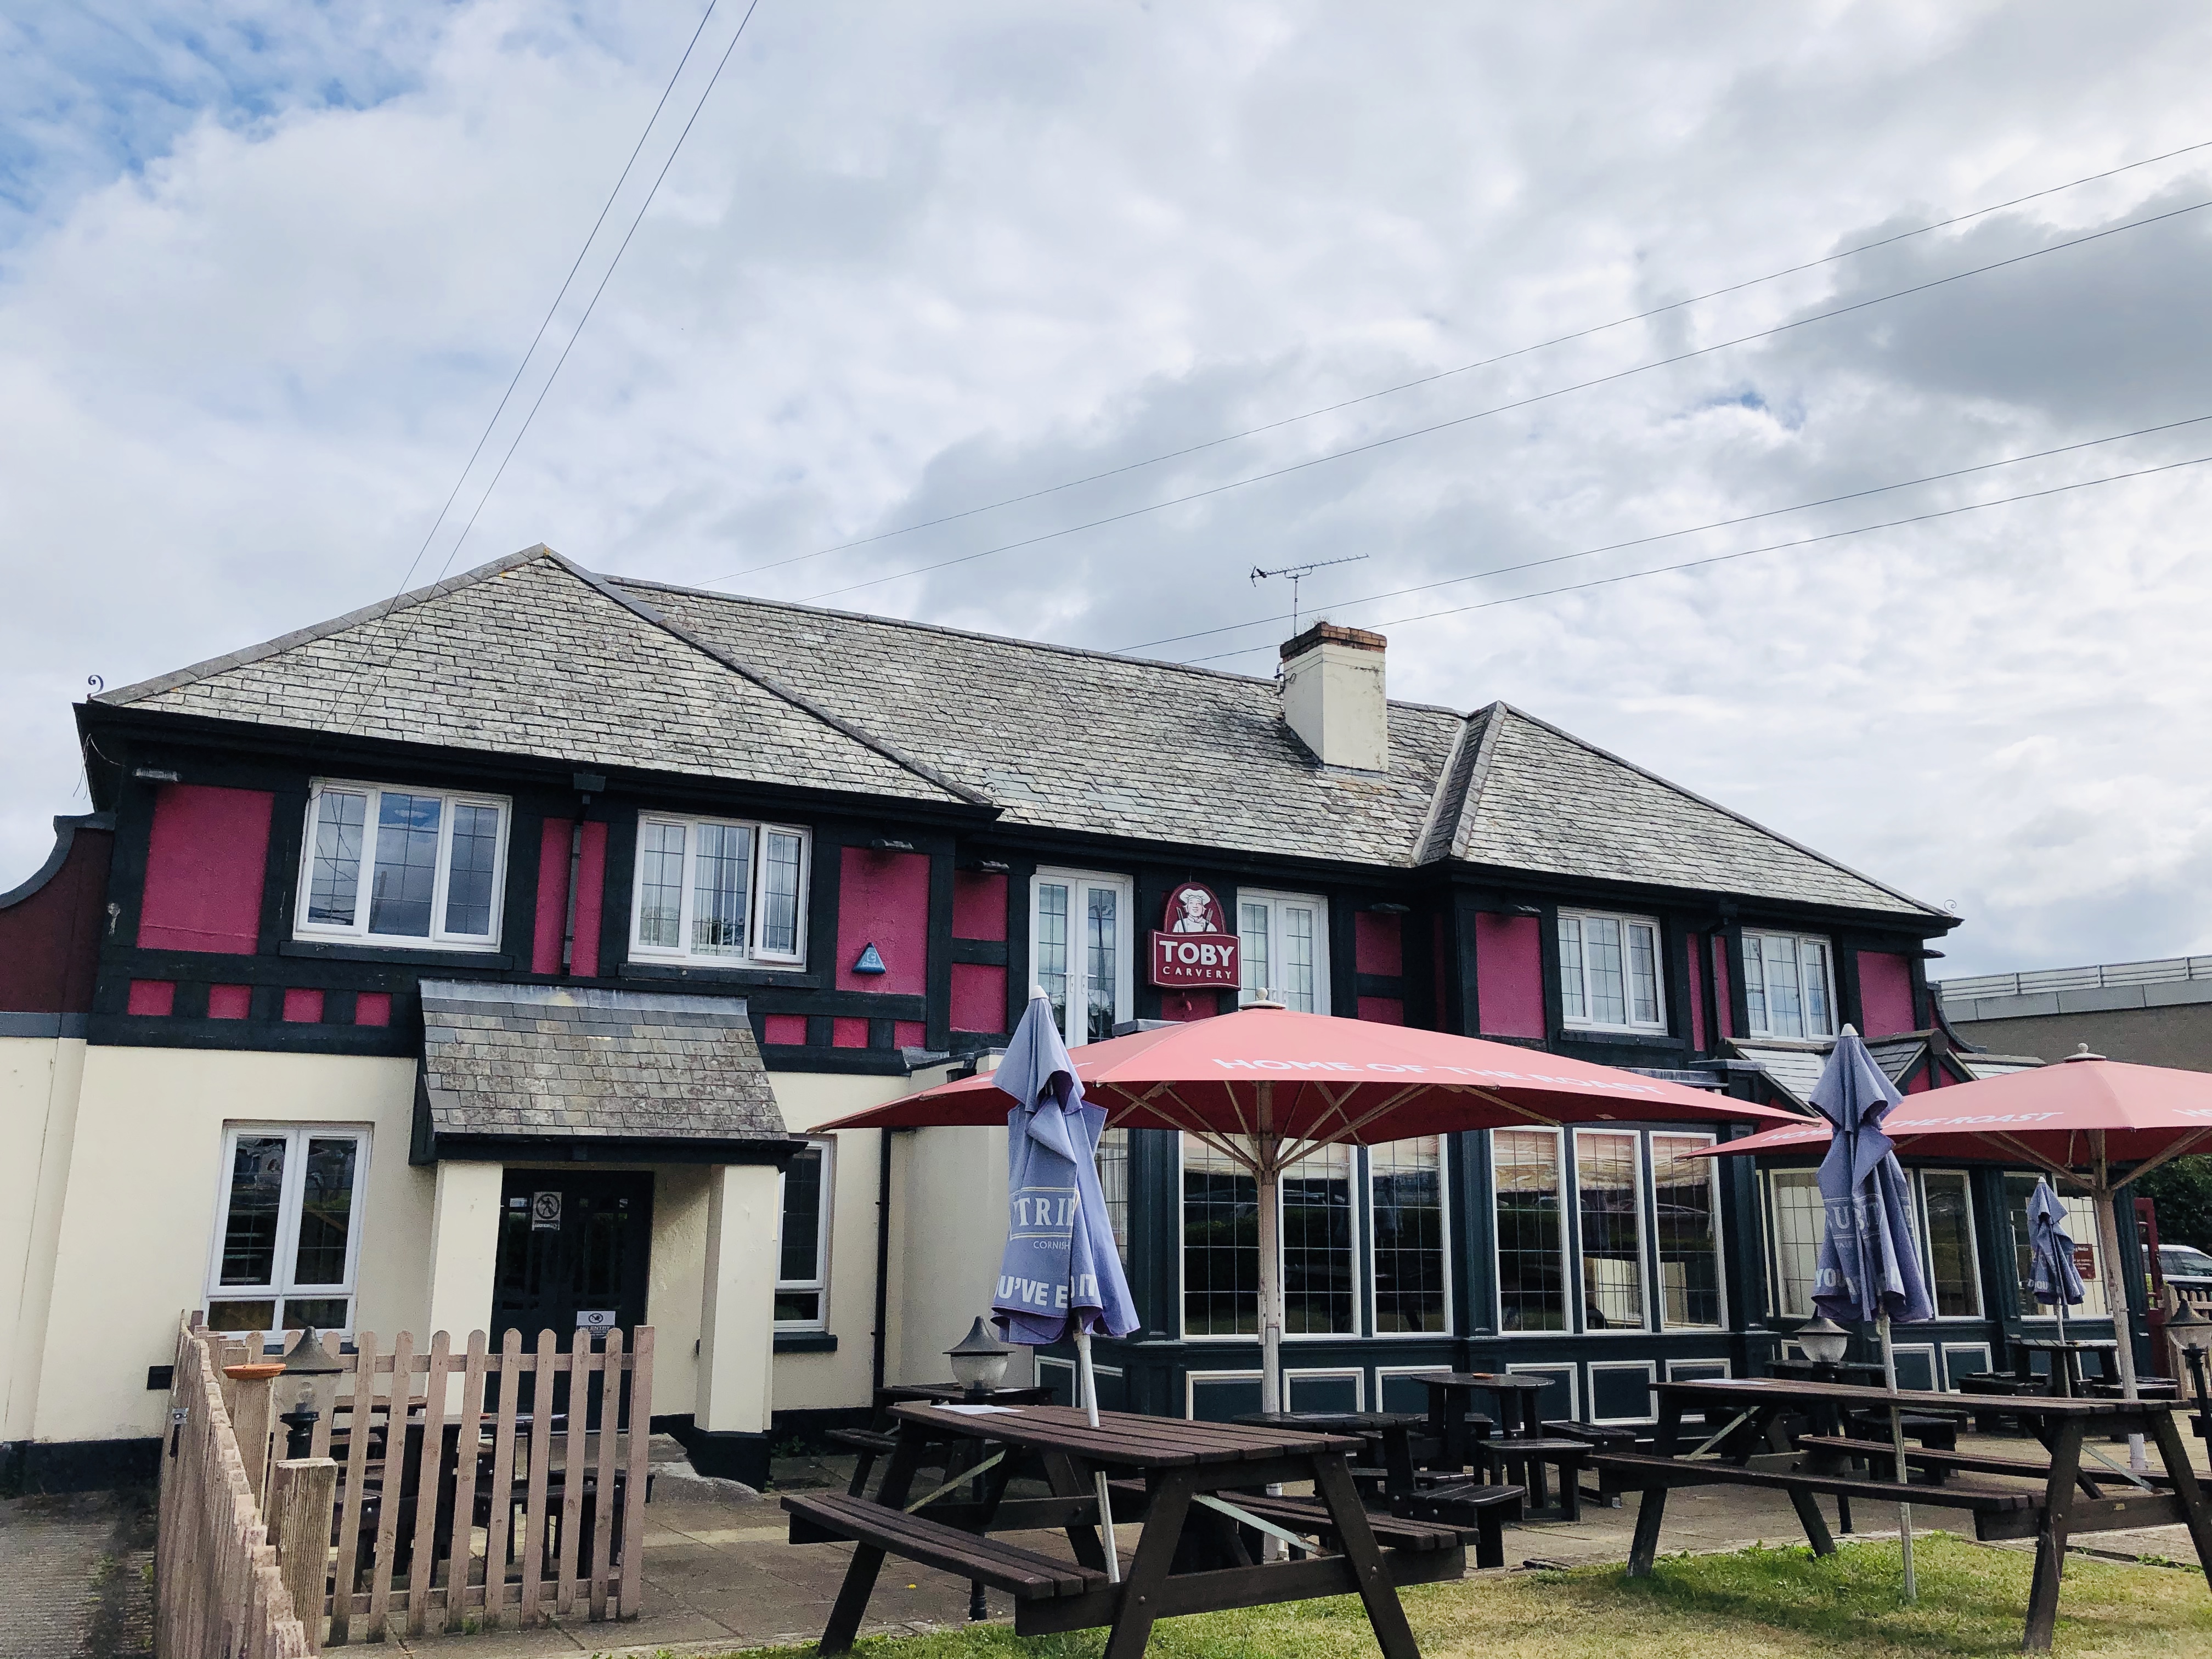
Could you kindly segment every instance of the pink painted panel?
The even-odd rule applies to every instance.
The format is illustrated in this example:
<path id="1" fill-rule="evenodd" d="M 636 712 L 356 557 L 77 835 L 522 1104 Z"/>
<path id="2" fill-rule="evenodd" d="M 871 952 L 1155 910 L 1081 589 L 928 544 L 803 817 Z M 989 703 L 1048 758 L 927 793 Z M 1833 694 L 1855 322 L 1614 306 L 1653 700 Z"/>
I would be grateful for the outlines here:
<path id="1" fill-rule="evenodd" d="M 214 985 L 210 988 L 208 1010 L 210 1019 L 247 1019 L 251 1011 L 251 988 L 244 985 Z"/>
<path id="2" fill-rule="evenodd" d="M 1202 990 L 1163 991 L 1160 1018 L 1178 1023 L 1188 1023 L 1213 1017 L 1220 1011 L 1218 993 Z"/>
<path id="3" fill-rule="evenodd" d="M 868 1045 L 868 1020 L 865 1018 L 839 1017 L 833 1019 L 833 1045 L 839 1048 L 866 1048 Z"/>
<path id="4" fill-rule="evenodd" d="M 320 988 L 291 988 L 285 990 L 283 1006 L 283 1019 L 288 1023 L 321 1023 L 325 1017 L 325 994 Z"/>
<path id="5" fill-rule="evenodd" d="M 893 1044 L 899 1048 L 912 1047 L 919 1048 L 926 1046 L 926 1024 L 917 1021 L 894 1021 Z"/>
<path id="6" fill-rule="evenodd" d="M 763 1040 L 767 1044 L 799 1046 L 806 1042 L 806 1019 L 805 1016 L 792 1014 L 771 1014 L 765 1017 L 763 1022 Z"/>
<path id="7" fill-rule="evenodd" d="M 357 994 L 354 1024 L 364 1027 L 388 1027 L 391 1023 L 391 997 L 389 994 L 366 992 Z"/>
<path id="8" fill-rule="evenodd" d="M 1006 969 L 1003 966 L 954 963 L 951 969 L 951 1029 L 960 1032 L 989 1034 L 1004 1030 L 1006 1019 Z"/>
<path id="9" fill-rule="evenodd" d="M 1547 1031 L 1542 981 L 1540 920 L 1534 918 L 1479 915 L 1474 918 L 1479 1006 L 1482 1032 L 1486 1035 L 1543 1038 Z"/>
<path id="10" fill-rule="evenodd" d="M 129 987 L 127 1012 L 135 1015 L 166 1017 L 173 1013 L 176 987 L 174 981 L 132 980 Z"/>
<path id="11" fill-rule="evenodd" d="M 1909 1095 L 1927 1091 L 1935 1086 L 1929 1076 L 1929 1068 L 1924 1063 L 1916 1067 L 1903 1086 L 1902 1093 Z"/>
<path id="12" fill-rule="evenodd" d="M 1396 976 L 1403 974 L 1402 918 L 1396 915 L 1382 915 L 1365 911 L 1355 913 L 1355 970 L 1361 974 Z"/>
<path id="13" fill-rule="evenodd" d="M 585 822 L 581 827 L 576 876 L 574 930 L 570 951 L 572 977 L 592 977 L 599 975 L 602 913 L 605 892 L 607 824 L 597 822 Z"/>
<path id="14" fill-rule="evenodd" d="M 1399 999 L 1368 997 L 1364 996 L 1358 999 L 1358 1019 L 1394 1025 L 1403 1025 L 1405 1022 L 1404 1002 Z"/>
<path id="15" fill-rule="evenodd" d="M 566 932 L 570 872 L 573 820 L 547 819 L 542 828 L 532 963 L 532 972 L 550 975 L 561 972 L 562 947 Z"/>
<path id="16" fill-rule="evenodd" d="M 1705 969 L 1703 951 L 1694 937 L 1688 955 L 1689 1023 L 1693 1050 L 1703 1051 L 1706 1046 L 1705 1003 Z"/>
<path id="17" fill-rule="evenodd" d="M 838 989 L 918 996 L 926 993 L 929 860 L 925 854 L 882 852 L 849 846 L 842 849 L 836 985 Z M 853 965 L 872 942 L 888 970 L 881 975 L 854 974 Z"/>
<path id="18" fill-rule="evenodd" d="M 1735 1035 L 1733 1024 L 1732 994 L 1729 959 L 1729 941 L 1725 935 L 1717 935 L 1712 941 L 1712 962 L 1716 1000 L 1722 1037 L 1731 1037 Z"/>
<path id="19" fill-rule="evenodd" d="M 257 950 L 273 799 L 270 793 L 205 786 L 162 785 L 157 793 L 137 939 L 140 948 L 250 955 Z"/>
<path id="20" fill-rule="evenodd" d="M 1857 954 L 1861 1006 L 1864 1026 L 1863 1035 L 1870 1039 L 1915 1030 L 1910 959 L 1899 953 L 1862 951 Z"/>
<path id="21" fill-rule="evenodd" d="M 1007 937 L 1007 878 L 1000 873 L 957 872 L 954 878 L 953 936 L 958 939 L 1003 942 Z"/>

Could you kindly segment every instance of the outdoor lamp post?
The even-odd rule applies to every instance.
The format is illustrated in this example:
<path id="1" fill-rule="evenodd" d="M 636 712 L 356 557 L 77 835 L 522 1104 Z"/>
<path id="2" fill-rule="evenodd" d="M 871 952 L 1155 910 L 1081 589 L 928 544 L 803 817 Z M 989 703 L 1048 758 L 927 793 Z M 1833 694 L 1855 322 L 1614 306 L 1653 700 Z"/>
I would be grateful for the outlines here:
<path id="1" fill-rule="evenodd" d="M 312 1456 L 313 1427 L 335 1393 L 335 1379 L 344 1369 L 322 1346 L 313 1327 L 303 1328 L 292 1348 L 286 1353 L 281 1375 L 287 1379 L 296 1379 L 298 1384 L 294 1407 L 278 1418 L 287 1427 L 286 1458 L 299 1459 Z"/>
<path id="2" fill-rule="evenodd" d="M 1000 1386 L 1013 1352 L 1012 1347 L 997 1340 L 991 1334 L 987 1319 L 978 1316 L 966 1336 L 953 1348 L 947 1350 L 955 1379 L 972 1395 L 981 1398 Z"/>
<path id="3" fill-rule="evenodd" d="M 1851 1333 L 1825 1316 L 1820 1316 L 1800 1326 L 1795 1334 L 1795 1338 L 1809 1358 L 1818 1364 L 1832 1367 L 1842 1361 L 1849 1347 Z"/>
<path id="4" fill-rule="evenodd" d="M 2181 1298 L 2174 1313 L 2166 1322 L 2166 1333 L 2184 1355 L 2197 1403 L 2201 1426 L 2212 1425 L 2212 1400 L 2207 1397 L 2206 1374 L 2206 1354 L 2208 1346 L 2212 1346 L 2212 1322 L 2204 1318 L 2189 1299 Z"/>

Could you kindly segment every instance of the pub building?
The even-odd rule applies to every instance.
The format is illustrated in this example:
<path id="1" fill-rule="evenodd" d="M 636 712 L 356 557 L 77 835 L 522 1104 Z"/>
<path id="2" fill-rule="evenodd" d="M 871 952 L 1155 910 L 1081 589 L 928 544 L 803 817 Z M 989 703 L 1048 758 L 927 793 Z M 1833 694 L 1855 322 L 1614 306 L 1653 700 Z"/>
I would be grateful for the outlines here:
<path id="1" fill-rule="evenodd" d="M 47 865 L 0 900 L 0 1131 L 6 1150 L 0 1281 L 16 1297 L 0 1370 L 5 1477 L 14 1487 L 96 1485 L 151 1468 L 179 1311 L 238 1333 L 311 1324 L 341 1335 L 656 1328 L 656 1416 L 706 1471 L 760 1482 L 775 1438 L 859 1419 L 878 1382 L 931 1379 L 990 1297 L 1002 1242 L 1005 1134 L 992 1128 L 815 1133 L 816 1126 L 984 1064 L 1041 985 L 1074 1044 L 1267 996 L 1295 1009 L 1485 1036 L 1786 1105 L 1802 1103 L 1839 1027 L 1853 1023 L 1907 1091 L 2025 1063 L 1968 1050 L 1932 1006 L 1923 964 L 1954 919 L 1500 702 L 1473 711 L 1386 700 L 1382 637 L 1323 622 L 1283 646 L 1279 677 L 1256 678 L 595 574 L 539 546 L 407 596 L 78 704 L 91 812 L 61 818 Z M 1761 1373 L 1804 1317 L 1821 1213 L 1808 1166 L 1692 1158 L 1711 1129 L 1658 1123 L 1468 1133 L 1317 1152 L 1285 1184 L 1280 1231 L 1292 1406 L 1404 1407 L 1424 1370 L 1514 1370 L 1547 1377 L 1546 1416 L 1648 1422 L 1657 1379 Z M 1109 1133 L 1104 1186 L 1144 1326 L 1097 1356 L 1108 1406 L 1215 1419 L 1257 1404 L 1256 1223 L 1251 1177 L 1172 1133 Z M 1942 1321 L 1900 1334 L 1905 1380 L 1944 1387 L 2043 1328 L 2023 1295 L 2025 1176 L 1995 1164 L 1911 1170 Z M 2089 1244 L 2090 1323 L 2112 1279 Z M 1071 1358 L 1043 1351 L 1039 1380 L 1068 1388 Z"/>

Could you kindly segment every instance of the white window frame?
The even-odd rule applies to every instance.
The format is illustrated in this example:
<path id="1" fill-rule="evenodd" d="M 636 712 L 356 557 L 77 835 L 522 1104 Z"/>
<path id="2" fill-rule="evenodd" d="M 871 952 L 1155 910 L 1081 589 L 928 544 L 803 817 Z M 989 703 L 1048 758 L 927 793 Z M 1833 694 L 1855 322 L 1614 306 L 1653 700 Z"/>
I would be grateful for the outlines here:
<path id="1" fill-rule="evenodd" d="M 1808 1291 L 1808 1311 L 1800 1314 L 1785 1308 L 1778 1253 L 1782 1239 L 1776 1221 L 1775 1183 L 1779 1177 L 1789 1177 L 1793 1182 L 1802 1177 L 1814 1177 L 1814 1191 L 1817 1199 L 1817 1171 L 1809 1169 L 1788 1168 L 1763 1170 L 1759 1175 L 1760 1194 L 1759 1214 L 1765 1270 L 1768 1289 L 1768 1305 L 1774 1318 L 1808 1318 L 1814 1316 Z M 1813 1243 L 1816 1267 L 1820 1239 L 1816 1235 Z M 1825 1211 L 1816 1204 L 1814 1211 L 1823 1218 L 1820 1224 L 1825 1225 Z"/>
<path id="2" fill-rule="evenodd" d="M 1970 1266 L 1968 1279 L 1974 1304 L 1971 1313 L 1937 1315 L 1937 1319 L 1982 1322 L 1984 1304 L 1979 1273 L 1978 1221 L 1971 1171 L 1961 1168 L 1914 1168 L 1909 1171 L 1911 1195 L 1915 1211 L 1914 1220 L 1923 1265 L 1932 1258 L 1932 1238 L 1924 1182 L 1930 1174 L 1959 1178 L 1962 1182 L 1966 1199 Z M 1933 1303 L 1933 1285 L 1929 1286 Z"/>
<path id="3" fill-rule="evenodd" d="M 1575 1334 L 1597 1338 L 1650 1335 L 1658 1328 L 1654 1304 L 1653 1242 L 1650 1234 L 1650 1184 L 1649 1134 L 1638 1129 L 1583 1124 L 1570 1126 L 1567 1139 L 1574 1202 L 1570 1243 L 1573 1265 L 1571 1309 Z M 1580 1141 L 1584 1136 L 1627 1139 L 1634 1147 L 1632 1168 L 1638 1237 L 1637 1282 L 1644 1313 L 1641 1325 L 1592 1328 L 1588 1325 L 1583 1269 L 1585 1255 L 1583 1231 Z"/>
<path id="4" fill-rule="evenodd" d="M 1784 1041 L 1825 1042 L 1837 1036 L 1838 1014 L 1834 945 L 1830 937 L 1777 929 L 1747 927 L 1741 931 L 1743 947 L 1739 952 L 1738 971 L 1745 984 L 1747 1018 L 1753 1036 Z M 1753 942 L 1771 939 L 1790 941 L 1796 958 L 1799 979 L 1801 1006 L 1810 1001 L 1805 994 L 1805 945 L 1818 945 L 1822 954 L 1828 1030 L 1797 1032 L 1775 1031 L 1767 1024 L 1769 1000 L 1765 990 L 1765 963 L 1763 944 L 1760 959 L 1761 993 L 1758 1014 L 1751 1013 L 1749 958 Z"/>
<path id="5" fill-rule="evenodd" d="M 1243 905 L 1251 904 L 1265 906 L 1268 915 L 1268 962 L 1270 973 L 1279 975 L 1283 957 L 1283 912 L 1288 907 L 1310 908 L 1315 914 L 1315 994 L 1311 1012 L 1327 1016 L 1331 1011 L 1328 902 L 1324 896 L 1262 889 L 1240 889 L 1237 895 L 1232 927 L 1241 941 L 1243 936 Z M 1271 1000 L 1291 1006 L 1279 983 L 1261 988 L 1249 988 L 1240 983 L 1237 1003 L 1241 1007 L 1256 1000 L 1260 988 L 1264 988 Z M 1240 981 L 1245 977 L 1244 952 L 1240 946 Z"/>
<path id="6" fill-rule="evenodd" d="M 1660 1135 L 1714 1143 L 1719 1138 L 1715 1133 L 1694 1129 L 1662 1128 L 1644 1132 L 1646 1170 L 1649 1182 L 1651 1233 L 1649 1249 L 1653 1268 L 1655 1328 L 1663 1333 L 1691 1333 L 1724 1334 L 1731 1328 L 1727 1285 L 1727 1229 L 1717 1158 L 1708 1158 L 1698 1160 L 1709 1169 L 1713 1206 L 1714 1255 L 1718 1274 L 1716 1286 L 1718 1304 L 1718 1323 L 1674 1325 L 1667 1320 L 1665 1287 L 1658 1274 L 1662 1264 L 1657 1230 L 1656 1206 L 1658 1191 L 1654 1141 Z"/>
<path id="7" fill-rule="evenodd" d="M 224 1124 L 216 1196 L 204 1279 L 204 1306 L 210 1308 L 217 1302 L 267 1300 L 274 1304 L 270 1333 L 283 1331 L 285 1301 L 345 1299 L 349 1316 L 342 1327 L 317 1328 L 350 1335 L 354 1328 L 368 1171 L 373 1151 L 371 1127 L 356 1123 L 233 1121 Z M 225 1237 L 228 1231 L 238 1140 L 241 1137 L 286 1137 L 288 1143 L 272 1266 L 276 1275 L 264 1285 L 225 1285 L 222 1281 Z M 343 1280 L 339 1285 L 301 1285 L 294 1281 L 305 1176 L 307 1144 L 310 1139 L 349 1137 L 357 1141 Z"/>
<path id="8" fill-rule="evenodd" d="M 2063 1315 L 2069 1321 L 2106 1321 L 2112 1319 L 2112 1269 L 2105 1256 L 2093 1202 L 2087 1195 L 2058 1188 L 2054 1182 L 2054 1190 L 2067 1211 L 2068 1231 L 2077 1249 L 2088 1248 L 2098 1296 L 2105 1304 L 2101 1311 L 2089 1311 L 2088 1298 Z M 2045 1304 L 2033 1298 L 2024 1279 L 2019 1290 L 2022 1321 L 2056 1324 L 2059 1316 L 2053 1304 Z M 2011 1196 L 2007 1186 L 2013 1178 L 2033 1179 L 2045 1172 L 2015 1168 L 2005 1170 L 2000 1186 L 2010 1228 Z M 2021 1243 L 2016 1234 L 2011 1243 L 2016 1262 Z"/>
<path id="9" fill-rule="evenodd" d="M 1501 1339 L 1566 1337 L 1579 1333 L 1578 1223 L 1569 1221 L 1565 1201 L 1571 1194 L 1579 1204 L 1571 1151 L 1565 1142 L 1566 1128 L 1531 1124 L 1485 1131 L 1486 1164 L 1489 1170 L 1491 1316 L 1492 1327 Z M 1559 1182 L 1562 1310 L 1567 1322 L 1557 1331 L 1505 1327 L 1503 1316 L 1502 1242 L 1496 1212 L 1498 1201 L 1496 1136 L 1501 1133 L 1550 1136 L 1558 1152 L 1555 1165 Z"/>
<path id="10" fill-rule="evenodd" d="M 1397 1341 L 1432 1340 L 1453 1334 L 1454 1281 L 1449 1135 L 1429 1137 L 1438 1140 L 1438 1196 L 1443 1230 L 1443 1297 L 1444 1324 L 1435 1332 L 1383 1332 L 1379 1322 L 1379 1280 L 1376 1267 L 1376 1230 L 1375 1220 L 1373 1147 L 1362 1147 L 1358 1160 L 1364 1185 L 1364 1227 L 1366 1233 L 1366 1316 L 1368 1330 L 1375 1340 Z"/>
<path id="11" fill-rule="evenodd" d="M 1071 888 L 1066 1005 L 1073 1024 L 1073 1010 L 1090 1006 L 1087 952 L 1082 935 L 1088 907 L 1080 897 L 1085 889 L 1110 889 L 1117 894 L 1114 1014 L 1116 1024 L 1134 1018 L 1133 881 L 1127 876 L 1095 871 L 1042 867 L 1033 872 L 1029 897 L 1030 984 L 1042 984 L 1038 959 L 1041 891 L 1046 884 Z M 1063 1034 L 1070 1048 L 1089 1042 L 1086 1022 L 1082 1029 Z"/>
<path id="12" fill-rule="evenodd" d="M 811 836 L 805 827 L 768 821 L 643 811 L 636 816 L 637 854 L 633 859 L 629 952 L 633 960 L 732 969 L 745 968 L 775 971 L 803 971 L 807 963 L 807 923 L 811 901 Z M 742 953 L 701 951 L 691 946 L 696 900 L 696 877 L 700 838 L 695 831 L 706 825 L 749 830 L 751 844 L 747 878 L 746 945 Z M 641 937 L 644 892 L 642 847 L 647 824 L 676 825 L 684 830 L 684 847 L 677 947 L 645 943 Z M 767 951 L 759 945 L 768 838 L 771 834 L 795 836 L 799 844 L 795 948 L 788 952 Z"/>
<path id="13" fill-rule="evenodd" d="M 503 921 L 506 872 L 514 813 L 510 798 L 481 792 L 333 779 L 317 779 L 312 783 L 306 813 L 295 905 L 294 938 L 301 941 L 345 939 L 378 947 L 491 952 L 499 950 Z M 422 935 L 374 933 L 368 931 L 381 797 L 387 793 L 437 798 L 441 803 L 429 933 Z M 309 920 L 319 813 L 325 793 L 364 793 L 368 798 L 352 924 L 342 925 Z M 444 927 L 456 806 L 494 808 L 499 822 L 492 878 L 489 934 L 454 934 Z"/>
<path id="14" fill-rule="evenodd" d="M 1188 1136 L 1176 1133 L 1177 1158 L 1175 1178 L 1176 1279 L 1175 1297 L 1176 1328 L 1180 1339 L 1189 1343 L 1257 1343 L 1257 1333 L 1188 1333 L 1184 1325 L 1187 1264 L 1183 1184 Z M 1372 1284 L 1371 1259 L 1368 1259 L 1368 1285 L 1354 1294 L 1352 1332 L 1294 1332 L 1285 1328 L 1281 1339 L 1284 1344 L 1340 1342 L 1367 1340 L 1359 1331 L 1363 1300 L 1371 1304 Z M 1369 1231 L 1356 1183 L 1364 1179 L 1365 1159 L 1356 1155 L 1361 1149 L 1354 1146 L 1351 1178 L 1356 1187 L 1350 1214 L 1352 1237 L 1348 1246 L 1355 1274 L 1371 1243 L 1364 1243 L 1362 1235 Z M 1278 1216 L 1276 1231 L 1279 1284 L 1284 1273 L 1283 1192 L 1279 1182 L 1277 1188 Z M 1416 1334 L 1431 1340 L 1444 1334 L 1424 1333 Z"/>
<path id="15" fill-rule="evenodd" d="M 1668 1030 L 1666 988 L 1665 933 L 1657 919 L 1645 915 L 1583 908 L 1561 908 L 1558 914 L 1560 923 L 1576 922 L 1580 944 L 1578 987 L 1584 1011 L 1594 1006 L 1589 990 L 1589 943 L 1581 924 L 1591 919 L 1613 921 L 1622 929 L 1624 1019 L 1620 1022 L 1600 1021 L 1587 1013 L 1570 1017 L 1565 1012 L 1565 961 L 1562 950 L 1562 1024 L 1570 1029 L 1664 1034 Z M 1647 1021 L 1634 1018 L 1627 931 L 1632 927 L 1648 927 L 1651 935 L 1655 1018 Z"/>
<path id="16" fill-rule="evenodd" d="M 816 1277 L 805 1280 L 786 1280 L 781 1277 L 783 1237 L 785 1174 L 778 1172 L 776 1256 L 778 1275 L 772 1288 L 772 1304 L 775 1294 L 788 1291 L 817 1294 L 818 1316 L 811 1320 L 773 1320 L 773 1330 L 789 1332 L 823 1332 L 829 1328 L 831 1262 L 830 1259 L 836 1161 L 836 1141 L 831 1137 L 805 1137 L 808 1146 L 821 1152 L 820 1205 L 817 1223 Z"/>

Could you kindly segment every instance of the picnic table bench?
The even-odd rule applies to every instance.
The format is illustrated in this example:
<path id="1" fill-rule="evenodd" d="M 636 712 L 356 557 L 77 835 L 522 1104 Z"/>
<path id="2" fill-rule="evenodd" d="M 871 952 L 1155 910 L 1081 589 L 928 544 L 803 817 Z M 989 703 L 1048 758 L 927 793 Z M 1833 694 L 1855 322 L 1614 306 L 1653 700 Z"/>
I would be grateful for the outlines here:
<path id="1" fill-rule="evenodd" d="M 893 1407 L 897 1443 L 875 1498 L 832 1493 L 785 1496 L 793 1544 L 842 1538 L 857 1545 L 819 1646 L 823 1656 L 849 1651 L 885 1556 L 894 1554 L 1000 1588 L 1014 1598 L 1017 1633 L 1030 1635 L 1109 1626 L 1105 1659 L 1139 1659 L 1158 1618 L 1357 1592 L 1386 1659 L 1419 1659 L 1397 1587 L 1463 1576 L 1466 1548 L 1459 1530 L 1392 1517 L 1371 1518 L 1358 1500 L 1346 1461 L 1362 1443 L 1353 1437 L 1108 1413 L 1092 1427 L 1083 1413 L 1060 1407 L 979 1407 L 911 1402 Z M 1140 1512 L 1144 1532 L 1126 1575 L 1117 1580 L 1097 1538 L 1097 1472 L 1124 1477 L 1108 1485 L 1112 1515 Z M 949 1437 L 983 1443 L 988 1454 L 938 1491 L 911 1497 L 915 1474 Z M 1075 1559 L 1073 1563 L 989 1536 L 994 1531 L 1063 1528 Z M 1005 1495 L 1018 1453 L 1041 1463 L 1053 1496 L 1012 1502 Z M 1241 1540 L 1247 1528 L 1294 1543 L 1304 1559 L 1255 1561 Z M 1312 1481 L 1311 1499 L 1267 1498 L 1267 1486 Z M 980 1477 L 983 1498 L 966 1497 Z"/>
<path id="2" fill-rule="evenodd" d="M 1999 1486 L 1947 1484 L 1933 1487 L 1841 1473 L 1860 1445 L 1894 1456 L 1890 1447 L 1848 1437 L 1813 1436 L 1811 1446 L 1790 1447 L 1782 1437 L 1784 1412 L 1841 1415 L 1893 1408 L 1941 1415 L 1961 1409 L 1954 1397 L 1796 1380 L 1719 1380 L 1661 1382 L 1656 1455 L 1601 1453 L 1591 1460 L 1607 1489 L 1642 1493 L 1628 1569 L 1632 1577 L 1651 1572 L 1668 1492 L 1675 1486 L 1729 1484 L 1787 1492 L 1816 1554 L 1829 1554 L 1835 1547 L 1815 1496 L 1961 1510 L 1972 1513 L 1980 1540 L 2036 1538 L 2037 1550 L 2023 1646 L 2035 1651 L 2051 1646 L 2065 1548 L 2070 1533 L 2186 1523 L 2209 1583 L 2212 1583 L 2212 1518 L 2166 1402 L 2051 1397 L 2019 1399 L 2014 1408 L 2039 1421 L 2051 1455 L 2047 1463 L 1978 1471 L 1970 1466 L 2009 1461 L 1923 1449 L 1917 1455 L 1924 1467 L 1941 1458 L 1955 1472 L 2023 1477 L 2028 1484 Z M 2158 1445 L 2166 1479 L 2156 1486 L 2130 1484 L 2124 1497 L 2099 1496 L 2099 1486 L 2130 1480 L 2115 1468 L 2109 1480 L 2082 1468 L 2085 1437 L 2114 1431 L 2143 1433 Z M 1726 1419 L 1720 1430 L 1686 1455 L 1680 1450 L 1683 1410 L 1693 1403 Z"/>

